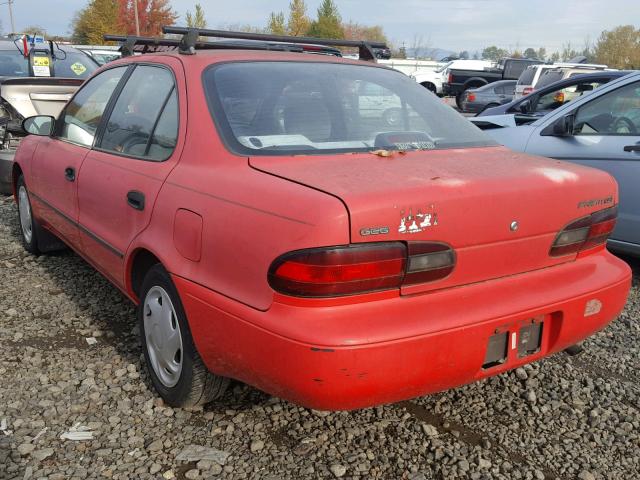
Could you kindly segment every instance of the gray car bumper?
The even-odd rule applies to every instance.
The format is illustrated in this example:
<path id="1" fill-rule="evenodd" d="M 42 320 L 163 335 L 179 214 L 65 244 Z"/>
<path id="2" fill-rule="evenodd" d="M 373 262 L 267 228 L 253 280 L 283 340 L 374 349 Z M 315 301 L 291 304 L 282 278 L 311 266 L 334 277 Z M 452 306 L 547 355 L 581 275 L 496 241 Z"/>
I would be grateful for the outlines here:
<path id="1" fill-rule="evenodd" d="M 12 175 L 13 161 L 15 154 L 15 150 L 2 150 L 0 153 L 0 194 L 8 195 L 13 193 L 12 186 Z"/>

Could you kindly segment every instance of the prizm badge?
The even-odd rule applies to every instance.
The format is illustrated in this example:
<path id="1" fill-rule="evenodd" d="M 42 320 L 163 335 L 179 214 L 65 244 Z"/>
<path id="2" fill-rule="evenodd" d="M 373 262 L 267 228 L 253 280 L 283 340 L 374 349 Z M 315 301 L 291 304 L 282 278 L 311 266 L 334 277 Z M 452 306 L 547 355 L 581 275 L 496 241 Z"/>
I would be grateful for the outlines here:
<path id="1" fill-rule="evenodd" d="M 368 228 L 362 228 L 360 231 L 360 235 L 363 236 L 384 235 L 389 233 L 389 227 L 372 227 Z"/>
<path id="2" fill-rule="evenodd" d="M 578 208 L 587 208 L 589 207 L 605 205 L 613 203 L 613 196 L 609 196 L 609 197 L 598 199 L 593 199 L 579 202 L 578 204 Z"/>

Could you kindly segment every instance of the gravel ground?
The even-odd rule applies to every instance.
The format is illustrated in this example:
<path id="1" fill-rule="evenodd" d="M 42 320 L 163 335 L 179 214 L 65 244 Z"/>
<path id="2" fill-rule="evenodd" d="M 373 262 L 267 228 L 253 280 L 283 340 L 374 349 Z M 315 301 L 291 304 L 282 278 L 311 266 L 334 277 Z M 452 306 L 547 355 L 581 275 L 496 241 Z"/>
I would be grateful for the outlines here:
<path id="1" fill-rule="evenodd" d="M 585 352 L 573 358 L 563 353 L 522 369 L 458 389 L 397 404 L 348 413 L 328 413 L 307 410 L 235 383 L 222 400 L 193 411 L 169 409 L 155 396 L 142 363 L 132 305 L 111 285 L 71 252 L 33 258 L 20 245 L 16 209 L 11 200 L 0 198 L 0 430 L 0 479 L 169 478 L 297 479 L 318 478 L 399 479 L 415 480 L 460 478 L 483 479 L 634 479 L 640 477 L 640 351 L 639 288 L 637 276 L 627 309 L 617 321 L 585 343 Z M 65 438 L 75 426 L 75 435 L 93 437 L 82 441 Z M 90 346 L 87 336 L 98 340 Z M 640 263 L 635 263 L 636 274 L 640 273 Z"/>

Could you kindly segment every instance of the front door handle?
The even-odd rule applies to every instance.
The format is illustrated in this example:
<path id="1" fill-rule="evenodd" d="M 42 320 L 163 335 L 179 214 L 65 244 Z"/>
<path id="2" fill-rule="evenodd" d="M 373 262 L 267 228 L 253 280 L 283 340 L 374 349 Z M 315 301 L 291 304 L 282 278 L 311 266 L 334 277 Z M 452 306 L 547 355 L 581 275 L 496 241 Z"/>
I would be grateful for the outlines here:
<path id="1" fill-rule="evenodd" d="M 65 170 L 65 179 L 71 182 L 75 181 L 76 177 L 75 170 L 73 167 L 67 167 Z"/>
<path id="2" fill-rule="evenodd" d="M 127 193 L 127 201 L 128 205 L 135 209 L 140 211 L 144 210 L 145 204 L 145 197 L 143 193 L 138 191 L 133 190 Z"/>
<path id="3" fill-rule="evenodd" d="M 624 151 L 627 152 L 640 152 L 640 144 L 636 144 L 634 145 L 630 145 L 624 146 Z"/>

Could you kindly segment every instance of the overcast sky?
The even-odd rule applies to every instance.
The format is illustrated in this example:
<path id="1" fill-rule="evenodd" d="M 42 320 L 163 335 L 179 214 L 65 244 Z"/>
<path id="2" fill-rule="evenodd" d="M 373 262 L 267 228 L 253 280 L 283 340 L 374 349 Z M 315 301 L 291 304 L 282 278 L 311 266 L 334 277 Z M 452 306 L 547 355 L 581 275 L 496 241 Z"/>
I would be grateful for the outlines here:
<path id="1" fill-rule="evenodd" d="M 493 44 L 505 48 L 546 47 L 548 51 L 560 50 L 565 42 L 570 41 L 573 47 L 582 47 L 587 39 L 596 40 L 601 31 L 618 25 L 631 23 L 640 19 L 640 1 L 636 0 L 335 0 L 344 19 L 370 25 L 380 24 L 393 42 L 400 46 L 404 41 L 409 48 L 420 36 L 428 46 L 460 51 L 464 49 L 474 51 Z M 287 10 L 290 0 L 170 0 L 174 8 L 182 17 L 199 1 L 204 8 L 209 26 L 213 28 L 236 24 L 249 24 L 264 26 L 271 10 Z M 53 34 L 68 34 L 73 13 L 87 5 L 88 0 L 14 0 L 15 25 L 18 31 L 28 25 L 40 25 Z M 11 29 L 6 0 L 0 0 L 0 20 L 5 33 Z M 310 12 L 313 16 L 321 0 L 307 0 Z M 184 23 L 181 18 L 177 24 Z"/>

